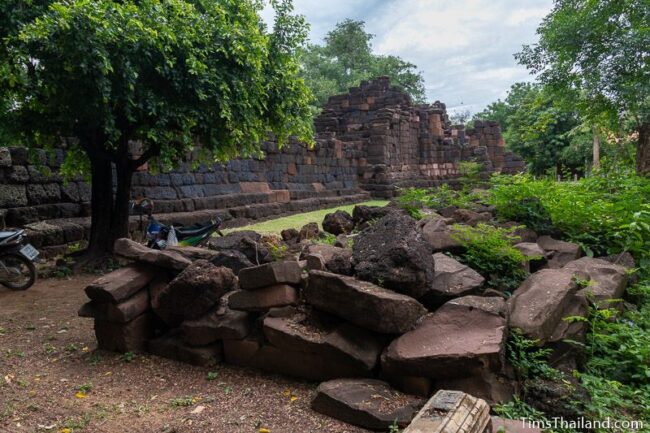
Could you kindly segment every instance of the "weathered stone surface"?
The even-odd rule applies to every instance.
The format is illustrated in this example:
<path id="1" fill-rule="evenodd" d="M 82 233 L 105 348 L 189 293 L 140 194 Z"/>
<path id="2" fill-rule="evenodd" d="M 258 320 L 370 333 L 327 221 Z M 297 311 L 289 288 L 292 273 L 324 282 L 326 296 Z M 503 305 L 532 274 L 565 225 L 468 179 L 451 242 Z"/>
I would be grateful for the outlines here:
<path id="1" fill-rule="evenodd" d="M 166 251 L 154 250 L 129 239 L 125 238 L 117 239 L 114 245 L 114 252 L 115 254 L 134 261 L 146 263 L 160 267 L 177 271 L 183 270 L 192 263 L 190 260 L 178 253 L 171 251 Z"/>
<path id="2" fill-rule="evenodd" d="M 203 316 L 197 319 L 184 321 L 181 325 L 181 329 L 183 334 L 183 339 L 186 344 L 193 346 L 204 346 L 212 343 L 218 340 L 231 339 L 242 339 L 249 335 L 251 328 L 251 319 L 246 312 L 232 310 L 228 306 L 228 302 L 229 296 L 236 292 L 231 292 L 222 297 L 219 303 Z"/>
<path id="3" fill-rule="evenodd" d="M 377 430 L 385 430 L 395 423 L 400 427 L 408 425 L 424 402 L 417 398 L 403 394 L 391 388 L 387 383 L 373 379 L 337 379 L 321 383 L 317 389 L 316 394 L 311 403 L 311 408 L 315 411 L 339 420 L 368 429 Z"/>
<path id="4" fill-rule="evenodd" d="M 306 256 L 307 270 L 316 270 L 325 271 L 327 270 L 325 262 L 323 256 L 319 254 L 309 254 Z"/>
<path id="5" fill-rule="evenodd" d="M 246 290 L 253 290 L 278 284 L 300 284 L 302 277 L 302 272 L 299 264 L 295 261 L 280 261 L 243 269 L 239 272 L 239 281 L 241 289 Z"/>
<path id="6" fill-rule="evenodd" d="M 504 310 L 502 299 L 494 297 L 479 301 L 478 297 L 468 297 L 450 301 L 435 312 L 425 317 L 415 329 L 399 337 L 391 343 L 382 355 L 382 368 L 389 374 L 430 377 L 436 379 L 446 379 L 500 372 L 504 364 L 503 359 L 507 334 L 507 319 L 499 312 Z"/>
<path id="7" fill-rule="evenodd" d="M 352 256 L 352 250 L 325 244 L 315 244 L 306 246 L 305 257 L 309 255 L 317 255 L 322 257 L 325 268 L 320 270 L 328 270 L 335 273 L 345 275 L 352 275 L 353 271 Z"/>
<path id="8" fill-rule="evenodd" d="M 11 208 L 16 207 L 27 206 L 28 202 L 25 185 L 14 185 L 0 184 L 0 208 Z"/>
<path id="9" fill-rule="evenodd" d="M 416 221 L 408 215 L 394 212 L 387 215 L 360 233 L 355 240 L 353 248 L 353 255 L 356 275 L 361 279 L 378 283 L 387 288 L 418 298 L 428 291 L 433 282 L 434 268 L 430 246 L 425 242 L 416 226 Z"/>
<path id="10" fill-rule="evenodd" d="M 155 321 L 153 315 L 149 313 L 144 313 L 128 323 L 117 323 L 96 319 L 94 323 L 94 329 L 99 348 L 104 350 L 121 352 L 138 351 L 144 349 L 147 341 L 154 336 Z"/>
<path id="11" fill-rule="evenodd" d="M 629 269 L 635 267 L 636 265 L 634 258 L 628 251 L 617 254 L 610 255 L 598 258 L 614 264 L 622 266 Z"/>
<path id="12" fill-rule="evenodd" d="M 177 326 L 185 320 L 197 319 L 210 310 L 224 294 L 235 289 L 237 284 L 236 278 L 230 269 L 223 267 L 218 267 L 204 260 L 197 260 L 190 265 L 165 287 L 156 297 L 153 310 L 170 326 Z"/>
<path id="13" fill-rule="evenodd" d="M 483 433 L 491 427 L 490 408 L 486 402 L 460 391 L 440 390 L 425 404 L 408 427 L 402 433 Z"/>
<path id="14" fill-rule="evenodd" d="M 554 239 L 546 235 L 538 237 L 537 244 L 547 252 L 548 262 L 548 267 L 554 269 L 562 267 L 568 263 L 581 257 L 582 253 L 580 246 L 576 244 Z"/>
<path id="15" fill-rule="evenodd" d="M 427 219 L 423 220 L 418 223 L 421 229 L 423 238 L 429 245 L 433 252 L 447 252 L 458 253 L 463 251 L 462 245 L 452 237 L 452 231 L 443 218 L 438 218 L 436 219 Z"/>
<path id="16" fill-rule="evenodd" d="M 149 291 L 144 289 L 127 299 L 117 304 L 109 303 L 105 305 L 105 314 L 106 320 L 121 323 L 126 323 L 134 319 L 147 311 L 151 309 Z"/>
<path id="17" fill-rule="evenodd" d="M 297 229 L 293 228 L 289 228 L 281 231 L 281 236 L 283 240 L 289 244 L 294 244 L 298 242 L 300 237 L 300 233 Z"/>
<path id="18" fill-rule="evenodd" d="M 383 348 L 382 342 L 377 336 L 366 330 L 347 323 L 341 324 L 333 324 L 323 320 L 313 313 L 296 312 L 295 314 L 279 317 L 267 316 L 264 320 L 263 331 L 270 344 L 280 349 L 318 354 L 334 363 L 339 362 L 354 365 L 363 370 L 370 372 L 374 367 Z"/>
<path id="19" fill-rule="evenodd" d="M 456 209 L 453 214 L 452 218 L 455 222 L 469 225 L 473 226 L 481 222 L 489 222 L 492 218 L 492 214 L 489 212 L 477 212 L 467 209 Z"/>
<path id="20" fill-rule="evenodd" d="M 446 255 L 441 253 L 437 253 L 433 255 L 435 271 L 433 283 L 431 289 L 420 299 L 428 308 L 434 308 L 451 299 L 477 293 L 483 284 L 485 280 L 480 274 L 469 267 Z"/>
<path id="21" fill-rule="evenodd" d="M 240 252 L 246 256 L 253 264 L 261 264 L 271 261 L 272 259 L 268 250 L 261 241 L 261 235 L 255 231 L 247 230 L 243 230 L 230 233 L 222 237 L 213 237 L 208 244 L 208 248 L 218 251 L 230 251 L 235 250 Z"/>
<path id="22" fill-rule="evenodd" d="M 216 251 L 205 248 L 189 246 L 168 246 L 165 251 L 170 251 L 178 253 L 192 261 L 201 259 L 203 260 L 212 261 L 220 254 Z"/>
<path id="23" fill-rule="evenodd" d="M 0 147 L 0 167 L 10 167 L 12 164 L 11 154 L 8 147 Z"/>
<path id="24" fill-rule="evenodd" d="M 235 250 L 222 250 L 217 252 L 217 254 L 210 261 L 217 266 L 221 266 L 229 268 L 237 275 L 242 269 L 250 267 L 255 266 L 242 252 Z"/>
<path id="25" fill-rule="evenodd" d="M 172 331 L 165 335 L 149 341 L 147 345 L 148 352 L 154 355 L 198 366 L 210 366 L 218 363 L 222 360 L 223 354 L 222 346 L 218 343 L 214 343 L 203 347 L 195 347 L 185 344 L 179 332 Z"/>
<path id="26" fill-rule="evenodd" d="M 620 300 L 624 294 L 628 279 L 627 269 L 623 266 L 614 264 L 598 258 L 583 257 L 565 265 L 563 269 L 569 270 L 584 278 L 589 280 L 589 285 L 578 292 L 580 296 L 592 298 L 596 303 L 602 307 L 609 307 L 613 306 L 612 300 Z"/>
<path id="27" fill-rule="evenodd" d="M 362 205 L 358 205 L 353 208 L 353 213 L 352 215 L 354 223 L 359 226 L 365 223 L 373 222 L 379 220 L 390 212 L 396 209 L 388 207 L 370 206 Z"/>
<path id="28" fill-rule="evenodd" d="M 343 210 L 338 210 L 333 213 L 326 214 L 322 223 L 323 230 L 334 235 L 345 234 L 351 233 L 354 228 L 354 222 L 352 216 L 347 212 Z"/>
<path id="29" fill-rule="evenodd" d="M 563 318 L 568 306 L 574 301 L 578 286 L 574 278 L 574 272 L 566 269 L 543 269 L 532 275 L 518 288 L 508 302 L 510 313 L 510 323 L 512 327 L 521 329 L 525 334 L 534 339 L 538 339 L 543 342 L 548 341 L 558 324 Z"/>
<path id="30" fill-rule="evenodd" d="M 344 362 L 333 362 L 319 354 L 308 352 L 291 351 L 286 349 L 280 349 L 270 345 L 264 345 L 257 339 L 249 337 L 242 340 L 224 340 L 223 343 L 226 362 L 236 365 L 260 369 L 265 371 L 282 374 L 292 377 L 315 381 L 327 380 L 344 377 L 363 377 L 369 375 L 366 370 L 358 367 L 358 364 L 352 364 Z"/>
<path id="31" fill-rule="evenodd" d="M 118 303 L 125 300 L 140 291 L 152 281 L 156 273 L 149 267 L 137 264 L 118 269 L 100 277 L 85 288 L 86 295 L 92 300 L 103 303 Z"/>
<path id="32" fill-rule="evenodd" d="M 276 284 L 252 291 L 246 290 L 239 290 L 233 293 L 229 298 L 229 307 L 234 310 L 245 311 L 265 311 L 271 308 L 295 305 L 299 303 L 299 298 L 297 289 L 287 284 Z"/>
<path id="33" fill-rule="evenodd" d="M 545 250 L 540 247 L 537 243 L 529 242 L 522 242 L 514 245 L 514 248 L 518 249 L 525 257 L 529 259 L 526 263 L 526 268 L 529 272 L 533 273 L 542 268 L 547 263 L 546 254 Z"/>
<path id="34" fill-rule="evenodd" d="M 441 379 L 436 381 L 436 387 L 451 390 L 464 392 L 473 396 L 484 400 L 492 406 L 499 404 L 506 403 L 512 400 L 516 390 L 516 381 L 508 378 L 504 375 L 490 372 L 484 372 L 479 375 L 471 375 L 447 379 Z"/>
<path id="35" fill-rule="evenodd" d="M 318 224 L 315 222 L 310 222 L 302 227 L 299 233 L 299 241 L 301 241 L 318 238 L 320 231 Z"/>
<path id="36" fill-rule="evenodd" d="M 357 325 L 370 330 L 382 333 L 402 333 L 411 329 L 420 317 L 426 314 L 426 309 L 413 298 L 380 287 L 368 282 L 360 281 L 354 278 L 320 271 L 311 271 L 308 284 L 303 293 L 306 302 L 321 310 L 335 314 Z"/>

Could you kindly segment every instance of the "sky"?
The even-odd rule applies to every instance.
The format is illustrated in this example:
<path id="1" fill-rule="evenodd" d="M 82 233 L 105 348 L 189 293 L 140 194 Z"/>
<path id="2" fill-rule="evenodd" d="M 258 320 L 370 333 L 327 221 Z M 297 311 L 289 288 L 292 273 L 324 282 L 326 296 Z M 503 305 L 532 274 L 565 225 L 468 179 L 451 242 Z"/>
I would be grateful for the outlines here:
<path id="1" fill-rule="evenodd" d="M 450 111 L 469 110 L 473 112 L 480 111 L 491 102 L 504 98 L 513 83 L 532 79 L 527 70 L 515 61 L 513 54 L 520 51 L 522 45 L 537 42 L 535 31 L 542 18 L 551 11 L 552 0 L 294 0 L 295 11 L 305 16 L 311 25 L 310 42 L 320 44 L 326 34 L 336 23 L 348 18 L 366 21 L 366 30 L 374 35 L 373 48 L 376 53 L 397 55 L 417 65 L 424 76 L 428 102 L 439 100 L 445 103 Z M 272 21 L 273 13 L 269 6 L 262 13 L 265 20 Z"/>

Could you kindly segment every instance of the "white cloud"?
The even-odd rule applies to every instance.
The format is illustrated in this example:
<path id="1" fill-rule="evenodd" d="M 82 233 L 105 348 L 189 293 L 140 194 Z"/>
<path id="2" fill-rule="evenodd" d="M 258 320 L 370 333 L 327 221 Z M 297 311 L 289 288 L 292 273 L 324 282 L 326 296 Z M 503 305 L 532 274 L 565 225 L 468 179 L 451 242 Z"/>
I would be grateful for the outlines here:
<path id="1" fill-rule="evenodd" d="M 525 68 L 517 64 L 513 57 L 523 44 L 534 43 L 536 39 L 535 30 L 541 20 L 551 9 L 553 0 L 459 0 L 453 1 L 437 0 L 294 0 L 296 11 L 305 15 L 311 26 L 311 41 L 319 44 L 328 31 L 345 18 L 365 20 L 367 31 L 376 35 L 373 47 L 377 53 L 397 55 L 417 65 L 424 75 L 428 99 L 445 101 L 448 107 L 459 107 L 479 111 L 492 101 L 504 97 L 510 86 L 517 81 L 529 80 L 530 76 Z M 272 12 L 265 10 L 265 19 L 272 19 Z"/>
<path id="2" fill-rule="evenodd" d="M 517 26 L 525 23 L 529 21 L 539 22 L 544 16 L 548 14 L 549 10 L 547 8 L 543 8 L 534 8 L 518 9 L 511 12 L 506 21 L 507 24 L 511 26 Z"/>

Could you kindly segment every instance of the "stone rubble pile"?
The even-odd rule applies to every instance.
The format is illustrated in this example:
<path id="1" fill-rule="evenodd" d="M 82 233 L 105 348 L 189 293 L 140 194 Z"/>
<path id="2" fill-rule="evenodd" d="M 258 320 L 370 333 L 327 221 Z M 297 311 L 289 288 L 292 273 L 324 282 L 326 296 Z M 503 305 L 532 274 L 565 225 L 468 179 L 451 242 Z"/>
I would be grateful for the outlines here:
<path id="1" fill-rule="evenodd" d="M 94 318 L 98 348 L 122 352 L 140 350 L 200 366 L 223 362 L 325 383 L 321 383 L 313 403 L 314 410 L 369 429 L 387 429 L 395 421 L 405 428 L 432 393 L 439 390 L 404 432 L 489 432 L 492 425 L 487 404 L 508 401 L 520 386 L 505 356 L 507 337 L 513 328 L 561 353 L 565 339 L 579 341 L 586 335 L 583 323 L 564 320 L 567 316 L 586 316 L 589 303 L 608 307 L 611 299 L 620 298 L 627 284 L 627 268 L 606 259 L 582 257 L 579 246 L 529 232 L 527 241 L 516 246 L 536 258 L 533 272 L 510 297 L 485 287 L 485 277 L 449 255 L 463 247 L 450 241 L 449 224 L 487 219 L 481 212 L 449 212 L 450 217 L 432 215 L 418 222 L 396 208 L 356 207 L 352 215 L 343 212 L 327 215 L 325 228 L 337 236 L 336 246 L 315 243 L 320 233 L 317 225 L 283 234 L 289 250 L 295 253 L 291 258 L 276 261 L 262 246 L 255 232 L 237 232 L 212 240 L 212 249 L 174 248 L 163 251 L 151 250 L 124 238 L 115 244 L 115 253 L 133 263 L 100 278 L 85 289 L 89 299 L 78 314 Z M 455 423 L 455 431 L 443 426 Z"/>

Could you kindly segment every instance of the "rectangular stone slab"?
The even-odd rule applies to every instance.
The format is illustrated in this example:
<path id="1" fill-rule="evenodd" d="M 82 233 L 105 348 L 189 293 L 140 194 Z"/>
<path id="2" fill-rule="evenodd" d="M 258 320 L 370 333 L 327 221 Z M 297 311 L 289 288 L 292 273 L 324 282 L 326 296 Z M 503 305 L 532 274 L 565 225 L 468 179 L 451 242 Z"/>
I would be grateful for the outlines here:
<path id="1" fill-rule="evenodd" d="M 94 327 L 96 336 L 98 343 L 98 348 L 110 351 L 125 352 L 143 350 L 147 341 L 154 336 L 154 316 L 150 313 L 145 313 L 131 321 L 124 324 L 99 320 L 95 320 Z"/>
<path id="2" fill-rule="evenodd" d="M 298 262 L 294 261 L 283 261 L 268 263 L 263 265 L 245 268 L 240 271 L 238 276 L 241 290 L 254 290 L 278 284 L 300 284 L 302 279 L 302 271 Z"/>
<path id="3" fill-rule="evenodd" d="M 86 287 L 85 291 L 88 297 L 93 300 L 102 303 L 118 303 L 125 300 L 144 288 L 154 277 L 155 273 L 148 267 L 135 264 L 114 271 L 99 278 Z"/>
<path id="4" fill-rule="evenodd" d="M 412 298 L 375 285 L 371 283 L 340 275 L 321 271 L 311 271 L 308 286 L 302 291 L 306 302 L 323 311 L 335 314 L 359 326 L 379 333 L 400 334 L 410 330 L 421 316 L 428 312 L 419 302 Z"/>
<path id="5" fill-rule="evenodd" d="M 427 402 L 403 433 L 484 433 L 491 425 L 491 419 L 489 413 L 490 408 L 485 401 L 459 391 L 440 390 Z"/>
<path id="6" fill-rule="evenodd" d="M 232 310 L 247 311 L 265 311 L 271 308 L 293 305 L 297 305 L 299 301 L 298 290 L 288 284 L 277 284 L 252 291 L 240 290 L 233 293 L 229 298 L 229 306 Z"/>
<path id="7" fill-rule="evenodd" d="M 105 308 L 106 318 L 107 320 L 120 323 L 126 323 L 132 320 L 136 317 L 151 309 L 149 291 L 145 289 L 138 292 L 129 298 L 117 304 L 106 304 Z"/>

